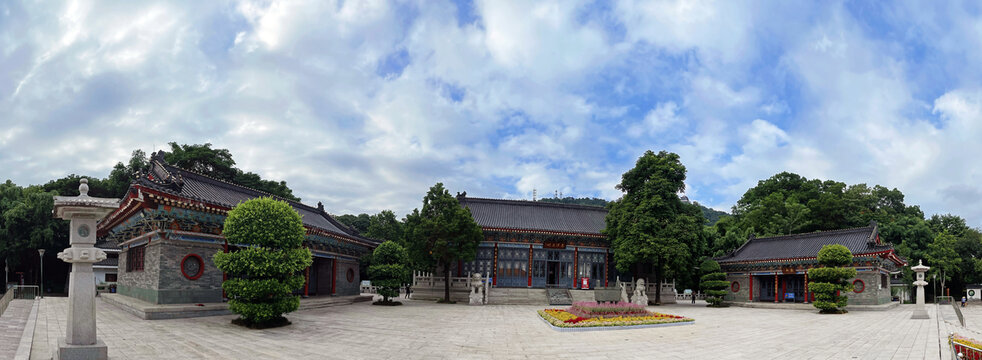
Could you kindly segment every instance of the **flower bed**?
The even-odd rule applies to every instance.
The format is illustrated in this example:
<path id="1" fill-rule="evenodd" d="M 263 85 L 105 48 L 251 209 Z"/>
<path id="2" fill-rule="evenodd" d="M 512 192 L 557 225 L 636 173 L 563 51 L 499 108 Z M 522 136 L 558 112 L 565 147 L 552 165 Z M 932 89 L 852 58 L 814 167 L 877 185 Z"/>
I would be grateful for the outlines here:
<path id="1" fill-rule="evenodd" d="M 582 302 L 574 302 L 572 306 L 567 311 L 575 315 L 588 318 L 595 317 L 635 316 L 643 316 L 649 313 L 643 306 L 631 303 L 622 302 L 612 303 Z"/>
<path id="2" fill-rule="evenodd" d="M 562 328 L 609 327 L 653 325 L 680 323 L 692 323 L 693 319 L 680 316 L 646 311 L 642 306 L 626 303 L 619 303 L 601 304 L 586 302 L 580 302 L 567 309 L 547 309 L 538 311 L 539 316 L 553 326 Z"/>
<path id="3" fill-rule="evenodd" d="M 957 334 L 951 334 L 949 337 L 954 352 L 962 354 L 964 359 L 982 359 L 982 343 L 974 339 L 965 337 Z"/>

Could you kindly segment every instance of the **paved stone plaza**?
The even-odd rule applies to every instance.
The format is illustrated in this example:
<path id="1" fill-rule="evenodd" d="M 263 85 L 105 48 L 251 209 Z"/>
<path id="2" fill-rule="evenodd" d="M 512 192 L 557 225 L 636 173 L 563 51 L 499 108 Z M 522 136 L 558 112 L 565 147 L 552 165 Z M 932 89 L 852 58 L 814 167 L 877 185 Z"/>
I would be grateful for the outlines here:
<path id="1" fill-rule="evenodd" d="M 911 306 L 905 305 L 885 311 L 855 311 L 845 315 L 819 315 L 812 311 L 731 307 L 723 310 L 685 304 L 661 307 L 656 310 L 696 318 L 696 324 L 689 326 L 627 330 L 564 333 L 552 330 L 537 318 L 536 311 L 543 306 L 506 305 L 494 306 L 440 305 L 431 302 L 409 301 L 398 307 L 378 307 L 365 303 L 308 310 L 288 314 L 293 326 L 264 330 L 246 330 L 229 323 L 233 316 L 148 321 L 140 319 L 100 300 L 98 304 L 98 333 L 108 346 L 112 359 L 250 359 L 259 358 L 314 359 L 549 358 L 742 359 L 756 358 L 837 359 L 939 359 L 948 349 L 941 341 L 952 326 L 937 319 L 937 306 L 927 305 L 931 320 L 910 320 Z M 48 298 L 41 300 L 31 359 L 49 359 L 58 337 L 63 336 L 67 298 Z M 982 306 L 966 308 L 966 318 L 982 321 Z"/>

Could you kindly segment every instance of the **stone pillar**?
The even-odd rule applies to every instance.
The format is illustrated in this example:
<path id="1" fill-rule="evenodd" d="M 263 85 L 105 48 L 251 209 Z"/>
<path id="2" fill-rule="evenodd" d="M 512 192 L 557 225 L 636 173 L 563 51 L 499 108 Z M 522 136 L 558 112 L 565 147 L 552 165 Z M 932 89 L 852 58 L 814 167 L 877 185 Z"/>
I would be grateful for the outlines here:
<path id="1" fill-rule="evenodd" d="M 87 179 L 82 178 L 79 190 L 81 194 L 77 197 L 54 196 L 54 217 L 62 219 L 70 220 L 70 247 L 59 253 L 58 258 L 73 265 L 70 275 L 69 306 L 66 321 L 66 336 L 59 339 L 58 348 L 54 355 L 54 359 L 108 359 L 108 354 L 106 344 L 97 338 L 95 286 L 92 265 L 107 258 L 106 254 L 95 247 L 97 222 L 118 207 L 118 199 L 93 198 L 88 196 Z"/>
<path id="2" fill-rule="evenodd" d="M 910 319 L 930 319 L 925 309 L 924 288 L 922 288 L 928 284 L 924 279 L 925 272 L 927 272 L 930 268 L 922 264 L 922 261 L 919 260 L 919 265 L 911 267 L 911 270 L 915 271 L 916 275 L 916 280 L 913 284 L 917 286 L 916 293 L 916 302 L 914 310 Z"/>

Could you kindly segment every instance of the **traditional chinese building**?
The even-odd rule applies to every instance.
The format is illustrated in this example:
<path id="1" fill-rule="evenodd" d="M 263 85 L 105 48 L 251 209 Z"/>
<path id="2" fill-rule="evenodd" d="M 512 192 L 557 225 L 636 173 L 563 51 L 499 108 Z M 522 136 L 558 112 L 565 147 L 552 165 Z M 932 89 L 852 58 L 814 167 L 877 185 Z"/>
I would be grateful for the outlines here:
<path id="1" fill-rule="evenodd" d="M 166 164 L 162 151 L 151 155 L 149 172 L 140 175 L 131 185 L 119 208 L 99 223 L 98 234 L 100 240 L 119 244 L 117 287 L 118 293 L 156 304 L 220 302 L 224 299 L 221 285 L 225 275 L 215 267 L 212 258 L 215 253 L 235 249 L 238 244 L 229 244 L 222 235 L 223 222 L 229 210 L 241 202 L 254 198 L 272 195 Z M 305 244 L 314 254 L 314 264 L 305 272 L 306 282 L 301 292 L 307 295 L 357 295 L 359 291 L 359 257 L 373 250 L 379 242 L 360 236 L 331 217 L 320 203 L 315 207 L 292 201 L 287 201 L 301 216 L 307 232 Z"/>
<path id="2" fill-rule="evenodd" d="M 582 279 L 586 278 L 588 288 L 606 287 L 614 279 L 608 240 L 601 232 L 605 227 L 606 209 L 602 207 L 560 204 L 544 202 L 490 199 L 466 197 L 466 193 L 457 197 L 461 205 L 469 209 L 474 219 L 483 231 L 484 239 L 478 247 L 476 260 L 458 265 L 458 275 L 474 273 L 490 274 L 495 287 L 534 288 L 556 287 L 561 288 L 584 288 Z"/>
<path id="3" fill-rule="evenodd" d="M 727 276 L 727 280 L 731 283 L 730 292 L 725 298 L 729 301 L 777 302 L 812 302 L 815 294 L 809 292 L 807 270 L 818 266 L 817 253 L 824 245 L 837 244 L 845 246 L 854 254 L 852 266 L 858 270 L 856 278 L 849 280 L 855 289 L 847 295 L 851 305 L 871 305 L 889 303 L 891 299 L 890 282 L 890 273 L 906 265 L 905 261 L 896 255 L 893 246 L 881 241 L 876 223 L 872 222 L 868 227 L 760 238 L 751 237 L 744 245 L 727 255 L 716 259 Z"/>

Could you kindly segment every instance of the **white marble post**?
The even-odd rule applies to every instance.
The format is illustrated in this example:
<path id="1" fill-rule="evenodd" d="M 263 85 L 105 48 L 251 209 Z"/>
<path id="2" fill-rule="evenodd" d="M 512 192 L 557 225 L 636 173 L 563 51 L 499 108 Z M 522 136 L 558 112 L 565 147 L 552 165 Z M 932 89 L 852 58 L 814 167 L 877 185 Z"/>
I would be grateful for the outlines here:
<path id="1" fill-rule="evenodd" d="M 73 265 L 69 280 L 69 305 L 66 326 L 66 337 L 59 339 L 58 349 L 54 355 L 54 359 L 108 359 L 108 352 L 105 343 L 97 338 L 96 325 L 96 304 L 92 265 L 107 258 L 105 252 L 95 247 L 97 222 L 118 207 L 118 199 L 96 198 L 87 196 L 88 188 L 87 179 L 82 178 L 79 188 L 80 193 L 79 197 L 68 197 L 58 196 L 54 197 L 54 217 L 70 220 L 70 247 L 59 253 L 58 258 Z"/>
<path id="2" fill-rule="evenodd" d="M 910 319 L 929 319 L 929 316 L 926 311 L 925 307 L 924 288 L 928 283 L 924 279 L 925 272 L 927 272 L 930 268 L 922 264 L 922 261 L 919 260 L 919 265 L 911 267 L 911 270 L 915 271 L 916 275 L 916 280 L 913 284 L 917 286 L 916 293 L 916 302 L 914 310 Z"/>

